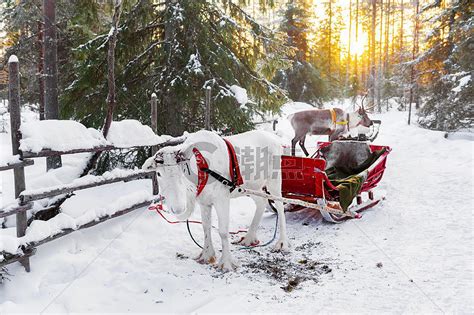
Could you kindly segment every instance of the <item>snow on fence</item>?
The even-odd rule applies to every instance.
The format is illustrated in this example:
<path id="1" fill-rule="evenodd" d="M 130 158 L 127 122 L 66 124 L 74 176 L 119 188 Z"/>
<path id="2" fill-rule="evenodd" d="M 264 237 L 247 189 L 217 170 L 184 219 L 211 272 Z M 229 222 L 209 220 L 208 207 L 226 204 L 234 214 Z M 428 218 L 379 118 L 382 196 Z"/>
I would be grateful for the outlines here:
<path id="1" fill-rule="evenodd" d="M 16 202 L 0 209 L 0 218 L 16 215 L 16 237 L 7 237 L 0 242 L 0 267 L 15 262 L 20 262 L 26 270 L 30 271 L 29 257 L 35 253 L 37 246 L 69 234 L 74 231 L 90 227 L 148 205 L 152 202 L 158 193 L 157 177 L 155 171 L 129 170 L 116 170 L 97 176 L 89 175 L 75 180 L 69 184 L 33 190 L 25 190 L 25 182 L 24 167 L 34 164 L 33 158 L 88 152 L 98 152 L 117 149 L 145 147 L 153 146 L 153 152 L 162 147 L 182 143 L 186 137 L 156 136 L 156 124 L 151 128 L 133 120 L 127 120 L 112 123 L 107 140 L 99 131 L 86 127 L 75 121 L 48 120 L 29 122 L 21 125 L 18 59 L 10 59 L 8 64 L 9 68 L 9 101 L 13 156 L 4 161 L 0 161 L 0 171 L 13 170 Z M 64 214 L 60 214 L 47 221 L 33 221 L 27 233 L 27 211 L 31 209 L 34 201 L 66 194 L 70 194 L 76 191 L 123 181 L 130 181 L 144 178 L 151 179 L 153 190 L 151 196 L 147 193 L 138 193 L 123 200 L 118 200 L 108 208 L 76 220 Z M 152 121 L 156 121 L 156 95 L 154 103 L 152 98 Z M 46 208 L 38 211 L 50 209 Z"/>

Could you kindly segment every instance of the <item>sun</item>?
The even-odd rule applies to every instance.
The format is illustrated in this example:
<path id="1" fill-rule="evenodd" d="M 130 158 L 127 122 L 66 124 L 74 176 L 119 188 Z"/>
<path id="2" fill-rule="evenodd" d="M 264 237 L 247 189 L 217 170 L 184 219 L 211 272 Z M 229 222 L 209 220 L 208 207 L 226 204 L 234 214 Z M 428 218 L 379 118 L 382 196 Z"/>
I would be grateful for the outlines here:
<path id="1" fill-rule="evenodd" d="M 366 48 L 367 41 L 365 33 L 361 33 L 363 34 L 359 34 L 357 41 L 355 40 L 355 36 L 353 40 L 351 38 L 351 54 L 353 55 L 362 56 Z"/>
<path id="2" fill-rule="evenodd" d="M 341 38 L 340 45 L 345 48 L 343 51 L 348 52 L 349 44 L 350 42 L 350 56 L 362 56 L 366 50 L 368 42 L 368 38 L 366 33 L 359 31 L 357 40 L 356 41 L 355 30 L 350 36 L 347 29 L 343 29 L 341 32 Z"/>

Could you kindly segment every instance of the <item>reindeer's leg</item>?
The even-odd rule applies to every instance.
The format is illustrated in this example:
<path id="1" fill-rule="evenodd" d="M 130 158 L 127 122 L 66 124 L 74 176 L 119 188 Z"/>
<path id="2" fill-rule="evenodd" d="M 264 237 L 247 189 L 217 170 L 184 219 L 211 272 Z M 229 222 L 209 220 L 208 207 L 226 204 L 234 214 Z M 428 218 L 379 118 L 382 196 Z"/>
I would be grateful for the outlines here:
<path id="1" fill-rule="evenodd" d="M 259 243 L 256 232 L 261 221 L 262 216 L 265 210 L 267 200 L 261 197 L 251 196 L 254 201 L 256 205 L 256 211 L 248 231 L 243 239 L 238 243 L 245 246 L 254 246 Z"/>
<path id="2" fill-rule="evenodd" d="M 212 264 L 216 262 L 215 251 L 212 243 L 211 230 L 212 224 L 211 226 L 212 207 L 207 205 L 201 205 L 201 213 L 202 223 L 204 234 L 204 245 L 201 254 L 195 259 L 200 263 L 208 263 Z"/>
<path id="3" fill-rule="evenodd" d="M 306 135 L 301 139 L 300 139 L 299 143 L 305 155 L 308 156 L 309 154 L 306 148 L 305 147 L 305 141 Z"/>
<path id="4" fill-rule="evenodd" d="M 218 267 L 224 271 L 234 270 L 237 266 L 233 263 L 230 252 L 229 235 L 229 198 L 223 198 L 214 203 L 218 218 L 218 224 L 219 234 L 221 238 L 222 248 L 222 255 L 218 264 Z"/>
<path id="5" fill-rule="evenodd" d="M 275 250 L 285 252 L 289 251 L 289 243 L 287 235 L 286 226 L 286 220 L 285 216 L 283 203 L 280 201 L 273 201 L 273 205 L 277 210 L 278 219 L 279 225 L 279 237 L 277 242 L 275 245 Z M 272 195 L 276 196 L 281 197 L 281 180 L 272 180 L 267 186 L 268 192 Z"/>
<path id="6" fill-rule="evenodd" d="M 296 145 L 298 141 L 298 137 L 296 136 L 292 139 L 291 144 L 292 144 L 291 151 L 291 155 L 294 156 L 295 156 L 295 151 Z"/>

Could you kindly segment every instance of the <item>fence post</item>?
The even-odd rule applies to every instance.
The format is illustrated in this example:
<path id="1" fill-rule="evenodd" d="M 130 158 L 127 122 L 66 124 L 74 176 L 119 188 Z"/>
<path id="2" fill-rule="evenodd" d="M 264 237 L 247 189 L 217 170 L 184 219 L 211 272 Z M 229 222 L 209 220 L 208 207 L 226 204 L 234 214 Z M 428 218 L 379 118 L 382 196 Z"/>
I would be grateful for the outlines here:
<path id="1" fill-rule="evenodd" d="M 19 74 L 19 63 L 18 59 L 15 55 L 11 55 L 8 61 L 9 75 L 8 95 L 10 114 L 11 137 L 12 141 L 12 154 L 15 155 L 20 154 L 21 158 L 21 151 L 19 150 L 21 135 L 20 130 L 21 120 Z M 14 177 L 15 198 L 18 198 L 21 192 L 25 190 L 25 183 L 24 166 L 13 169 Z M 26 212 L 20 212 L 16 214 L 16 223 L 17 237 L 21 237 L 25 235 L 27 226 L 27 216 Z M 30 266 L 29 257 L 25 257 L 19 260 L 19 261 L 28 273 L 30 270 Z"/>
<path id="2" fill-rule="evenodd" d="M 207 130 L 211 130 L 211 87 L 209 86 L 207 86 L 205 92 L 205 129 Z"/>
<path id="3" fill-rule="evenodd" d="M 152 191 L 154 196 L 155 194 L 155 196 L 159 194 L 159 187 L 158 183 L 157 176 L 156 172 L 155 172 L 152 177 Z"/>
<path id="4" fill-rule="evenodd" d="M 156 93 L 152 93 L 151 98 L 151 128 L 156 135 L 158 131 L 157 126 L 157 118 L 158 113 L 157 102 L 157 97 Z M 152 183 L 153 195 L 158 195 L 159 191 L 157 177 L 156 173 L 155 173 L 152 178 Z M 154 156 L 158 150 L 158 146 L 152 146 L 151 151 L 152 149 L 152 156 Z"/>
<path id="5" fill-rule="evenodd" d="M 154 93 L 152 93 L 151 98 L 151 127 L 154 133 L 157 134 L 158 130 L 157 129 L 157 116 L 158 112 L 157 103 L 157 95 Z M 158 150 L 158 147 L 156 146 L 152 146 L 152 156 L 155 155 Z"/>

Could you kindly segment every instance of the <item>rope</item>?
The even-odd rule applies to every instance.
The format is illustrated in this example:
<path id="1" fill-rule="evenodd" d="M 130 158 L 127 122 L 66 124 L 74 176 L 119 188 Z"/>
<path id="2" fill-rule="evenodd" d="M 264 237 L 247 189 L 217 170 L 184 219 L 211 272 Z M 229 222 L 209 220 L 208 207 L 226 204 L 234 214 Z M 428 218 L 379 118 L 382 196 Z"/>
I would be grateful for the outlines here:
<path id="1" fill-rule="evenodd" d="M 277 234 L 278 224 L 278 213 L 276 213 L 275 227 L 274 232 L 272 239 L 265 243 L 260 245 L 250 246 L 243 246 L 239 248 L 239 250 L 250 249 L 252 249 L 258 247 L 264 247 L 270 245 L 275 239 Z"/>
<path id="2" fill-rule="evenodd" d="M 189 223 L 191 222 L 188 220 L 186 221 L 187 229 L 187 230 L 192 240 L 199 248 L 203 249 L 203 248 L 194 238 L 190 229 Z"/>
<path id="3" fill-rule="evenodd" d="M 193 241 L 199 248 L 203 249 L 203 247 L 197 242 L 192 233 L 190 227 L 190 223 L 203 225 L 201 221 L 192 220 L 180 221 L 172 221 L 165 217 L 162 212 L 163 210 L 162 200 L 160 197 L 160 203 L 156 205 L 152 205 L 148 207 L 148 210 L 155 211 L 168 223 L 171 224 L 186 223 L 188 233 Z M 246 249 L 250 249 L 258 247 L 262 247 L 266 246 L 270 244 L 275 240 L 277 232 L 278 220 L 278 214 L 276 214 L 275 228 L 274 233 L 272 239 L 265 243 L 260 245 L 250 246 L 243 246 L 238 250 Z M 247 230 L 238 230 L 236 231 L 230 231 L 229 234 L 234 235 L 241 233 L 247 232 Z M 218 229 L 216 226 L 211 225 L 211 228 Z M 273 205 L 269 205 L 273 208 Z"/>

